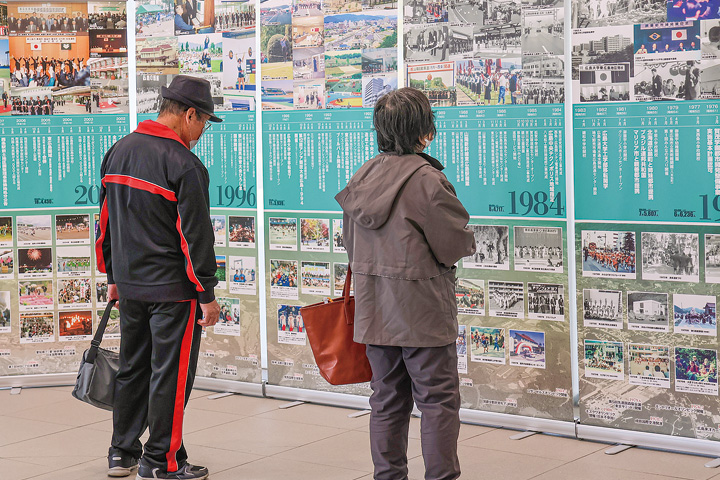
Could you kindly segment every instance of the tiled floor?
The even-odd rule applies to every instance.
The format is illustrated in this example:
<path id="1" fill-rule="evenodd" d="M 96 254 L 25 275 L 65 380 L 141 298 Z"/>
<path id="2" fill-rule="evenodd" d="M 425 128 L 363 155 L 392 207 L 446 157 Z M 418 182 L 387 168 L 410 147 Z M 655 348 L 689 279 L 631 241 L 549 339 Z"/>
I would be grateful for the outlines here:
<path id="1" fill-rule="evenodd" d="M 185 426 L 185 441 L 192 463 L 209 466 L 212 480 L 372 480 L 372 472 L 367 433 L 368 416 L 348 418 L 352 410 L 307 404 L 283 410 L 277 408 L 287 402 L 236 395 L 213 400 L 206 398 L 213 393 L 195 390 L 189 403 Z M 639 449 L 632 449 L 615 456 L 604 455 L 608 445 L 546 435 L 537 435 L 518 441 L 509 440 L 514 431 L 477 426 L 462 425 L 459 451 L 464 479 L 541 479 L 556 480 L 581 478 L 585 480 L 644 479 L 720 479 L 720 469 L 704 468 L 708 458 Z M 8 390 L 0 391 L 0 480 L 75 480 L 106 479 L 106 453 L 112 427 L 109 413 L 86 405 L 70 397 L 70 387 L 24 389 L 20 395 L 12 396 Z M 422 480 L 424 471 L 419 440 L 419 420 L 413 419 L 409 451 L 411 480 Z"/>

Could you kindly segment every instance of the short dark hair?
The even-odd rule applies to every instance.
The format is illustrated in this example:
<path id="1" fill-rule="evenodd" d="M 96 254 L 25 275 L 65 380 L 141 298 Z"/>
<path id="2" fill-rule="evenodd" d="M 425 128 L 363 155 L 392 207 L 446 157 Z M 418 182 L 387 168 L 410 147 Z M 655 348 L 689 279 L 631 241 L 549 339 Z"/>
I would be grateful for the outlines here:
<path id="1" fill-rule="evenodd" d="M 186 113 L 191 107 L 175 100 L 167 98 L 163 98 L 160 107 L 159 111 L 159 115 L 165 115 L 163 114 L 174 115 L 182 115 Z"/>
<path id="2" fill-rule="evenodd" d="M 420 143 L 420 139 L 430 135 L 434 136 L 436 132 L 433 112 L 428 98 L 419 90 L 412 88 L 406 87 L 388 93 L 381 97 L 377 102 L 374 109 L 374 128 L 376 132 L 378 147 L 381 152 L 390 152 L 399 155 L 415 153 Z"/>

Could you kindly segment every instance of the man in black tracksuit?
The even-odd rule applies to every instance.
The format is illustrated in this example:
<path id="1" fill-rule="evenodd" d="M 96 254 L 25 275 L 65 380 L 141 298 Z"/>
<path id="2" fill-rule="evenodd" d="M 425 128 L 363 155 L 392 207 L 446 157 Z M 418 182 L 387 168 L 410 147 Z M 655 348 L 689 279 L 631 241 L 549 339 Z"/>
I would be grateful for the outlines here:
<path id="1" fill-rule="evenodd" d="M 209 175 L 203 164 L 190 150 L 205 130 L 208 121 L 222 121 L 215 116 L 209 81 L 181 75 L 162 91 L 163 101 L 157 121 L 146 120 L 136 130 L 112 146 L 102 162 L 101 212 L 96 250 L 99 271 L 108 273 L 108 299 L 119 298 L 121 335 L 120 366 L 115 385 L 114 431 L 108 459 L 110 476 L 128 476 L 138 469 L 138 478 L 205 479 L 208 469 L 188 464 L 182 438 L 184 408 L 192 388 L 197 362 L 202 326 L 211 326 L 217 322 L 220 309 L 214 297 L 215 275 L 214 235 L 209 214 Z M 149 426 L 150 436 L 143 448 L 139 438 Z"/>

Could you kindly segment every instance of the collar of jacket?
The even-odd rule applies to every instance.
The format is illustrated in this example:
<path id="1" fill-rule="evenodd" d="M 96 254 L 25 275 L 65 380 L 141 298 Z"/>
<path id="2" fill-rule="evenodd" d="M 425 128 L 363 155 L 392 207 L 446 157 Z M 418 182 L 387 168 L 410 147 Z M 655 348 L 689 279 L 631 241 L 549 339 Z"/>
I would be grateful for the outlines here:
<path id="1" fill-rule="evenodd" d="M 438 160 L 431 156 L 422 152 L 421 152 L 417 154 L 427 161 L 435 168 L 440 171 L 444 170 L 445 167 Z"/>
<path id="2" fill-rule="evenodd" d="M 154 120 L 145 120 L 138 125 L 135 131 L 137 133 L 158 137 L 171 139 L 179 142 L 184 146 L 189 149 L 189 145 L 185 144 L 177 134 L 170 128 Z"/>

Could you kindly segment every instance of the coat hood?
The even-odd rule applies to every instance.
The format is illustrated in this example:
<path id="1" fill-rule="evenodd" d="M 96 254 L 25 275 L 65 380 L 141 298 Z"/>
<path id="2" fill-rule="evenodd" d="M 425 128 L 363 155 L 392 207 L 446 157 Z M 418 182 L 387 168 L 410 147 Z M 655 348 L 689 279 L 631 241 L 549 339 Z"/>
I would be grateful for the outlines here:
<path id="1" fill-rule="evenodd" d="M 388 219 L 396 198 L 404 185 L 415 172 L 425 166 L 431 166 L 439 170 L 444 168 L 438 160 L 424 153 L 404 155 L 400 156 L 386 153 L 382 153 L 363 165 L 353 176 L 345 188 L 334 197 L 345 213 L 349 216 L 359 225 L 368 229 L 377 229 L 383 226 Z"/>

